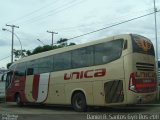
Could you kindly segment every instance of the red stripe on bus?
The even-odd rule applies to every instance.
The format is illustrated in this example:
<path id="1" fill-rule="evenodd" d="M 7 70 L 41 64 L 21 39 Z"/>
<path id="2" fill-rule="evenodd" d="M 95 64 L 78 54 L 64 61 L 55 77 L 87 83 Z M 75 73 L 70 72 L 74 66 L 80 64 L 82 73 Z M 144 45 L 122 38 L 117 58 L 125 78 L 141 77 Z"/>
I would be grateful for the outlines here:
<path id="1" fill-rule="evenodd" d="M 137 84 L 136 87 L 139 88 L 143 88 L 148 87 L 148 88 L 152 87 L 156 87 L 156 84 L 152 83 L 148 84 Z"/>
<path id="2" fill-rule="evenodd" d="M 32 91 L 32 95 L 35 100 L 37 100 L 38 96 L 39 85 L 40 75 L 34 75 L 33 82 Z"/>

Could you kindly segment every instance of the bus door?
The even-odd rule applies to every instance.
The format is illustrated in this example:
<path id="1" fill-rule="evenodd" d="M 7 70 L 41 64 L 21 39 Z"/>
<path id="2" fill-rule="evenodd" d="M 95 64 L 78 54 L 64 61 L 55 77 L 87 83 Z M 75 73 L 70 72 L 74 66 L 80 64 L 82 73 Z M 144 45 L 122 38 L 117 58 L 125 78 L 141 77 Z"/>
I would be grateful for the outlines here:
<path id="1" fill-rule="evenodd" d="M 14 89 L 12 89 L 12 83 L 11 85 L 13 78 L 13 73 L 14 72 L 10 71 L 8 72 L 7 72 L 4 78 L 5 80 L 6 78 L 5 88 L 6 86 L 6 99 L 9 103 L 9 101 L 13 101 L 13 99 L 12 98 L 14 97 L 12 97 L 14 92 Z"/>

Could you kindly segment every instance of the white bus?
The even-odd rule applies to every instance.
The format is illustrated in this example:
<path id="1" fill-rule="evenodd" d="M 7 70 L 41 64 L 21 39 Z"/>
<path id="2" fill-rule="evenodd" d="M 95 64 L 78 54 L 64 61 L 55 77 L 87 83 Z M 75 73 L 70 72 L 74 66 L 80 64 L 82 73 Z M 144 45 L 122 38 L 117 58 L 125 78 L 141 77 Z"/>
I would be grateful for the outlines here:
<path id="1" fill-rule="evenodd" d="M 76 111 L 85 111 L 87 108 L 87 106 L 104 106 L 125 105 L 141 103 L 146 103 L 154 101 L 156 99 L 157 91 L 157 85 L 155 65 L 155 57 L 154 48 L 152 42 L 147 38 L 139 35 L 133 34 L 124 34 L 98 40 L 84 44 L 71 46 L 45 52 L 29 56 L 17 61 L 10 67 L 10 71 L 7 75 L 6 94 L 7 101 L 16 101 L 18 105 L 21 105 L 29 103 L 58 104 L 67 105 L 72 105 Z"/>

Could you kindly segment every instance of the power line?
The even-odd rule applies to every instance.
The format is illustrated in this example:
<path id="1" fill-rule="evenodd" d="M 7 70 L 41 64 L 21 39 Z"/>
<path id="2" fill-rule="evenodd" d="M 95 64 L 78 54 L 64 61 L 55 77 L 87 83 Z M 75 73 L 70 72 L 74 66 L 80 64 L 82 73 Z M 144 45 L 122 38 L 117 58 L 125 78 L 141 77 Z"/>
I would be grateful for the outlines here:
<path id="1" fill-rule="evenodd" d="M 35 13 L 36 13 L 44 9 L 45 8 L 49 8 L 47 7 L 53 5 L 53 2 L 55 4 L 56 3 L 60 1 L 60 0 L 56 1 L 57 2 L 53 1 L 50 3 L 39 8 L 34 10 L 35 11 L 32 11 L 20 17 L 6 23 L 11 23 L 23 20 L 23 19 L 32 15 Z"/>
<path id="2" fill-rule="evenodd" d="M 73 0 L 65 4 L 63 4 L 63 5 L 59 7 L 54 9 L 54 10 L 49 11 L 45 13 L 34 17 L 28 20 L 24 21 L 25 22 L 21 24 L 29 23 L 28 24 L 34 23 L 38 21 L 38 22 L 42 20 L 47 18 L 48 17 L 49 17 L 54 14 L 54 15 L 68 9 L 76 5 L 77 4 L 78 4 L 84 1 L 85 0 L 82 0 L 78 2 L 77 2 L 74 0 Z M 31 22 L 32 21 L 34 22 Z"/>
<path id="3" fill-rule="evenodd" d="M 76 26 L 70 27 L 64 27 L 56 29 L 54 30 L 61 31 L 69 31 L 67 30 L 72 31 L 78 28 L 78 29 L 82 29 L 94 26 L 94 27 L 97 26 L 103 25 L 103 26 L 107 24 L 103 22 L 97 22 L 99 23 L 95 22 L 97 23 L 85 24 L 81 24 Z M 137 12 L 139 13 L 140 12 L 145 12 L 153 9 L 150 8 L 150 9 L 146 9 L 142 11 L 141 9 L 141 11 L 135 11 L 131 13 L 126 14 L 126 15 L 118 17 L 112 18 L 115 20 L 112 20 L 112 22 L 118 19 L 123 19 L 127 17 L 131 14 L 132 14 L 133 17 L 133 13 L 136 13 L 137 15 Z M 111 23 L 110 25 L 112 25 Z"/>
<path id="4" fill-rule="evenodd" d="M 50 16 L 54 14 L 54 15 L 58 13 L 68 9 L 82 2 L 84 2 L 84 0 L 82 0 L 76 3 L 71 4 L 67 7 L 63 8 L 58 11 L 55 12 L 54 10 L 52 14 L 52 12 L 45 17 L 44 18 L 50 17 Z"/>
<path id="5" fill-rule="evenodd" d="M 30 24 L 30 21 L 34 21 L 37 20 L 35 19 L 40 20 L 40 17 L 49 13 L 52 11 L 54 11 L 64 6 L 65 6 L 70 3 L 70 2 L 67 2 L 67 4 L 66 3 L 61 6 L 57 7 L 53 7 L 55 8 L 53 10 L 47 11 L 46 12 L 41 14 L 40 12 L 40 14 L 29 19 L 24 21 L 23 21 L 22 25 L 23 24 L 25 23 L 23 22 L 28 23 L 29 22 Z M 70 1 L 72 2 L 74 1 Z M 19 23 L 21 23 L 20 21 Z"/>
<path id="6" fill-rule="evenodd" d="M 11 55 L 8 56 L 1 59 L 0 60 L 1 61 L 2 61 L 10 57 Z"/>
<path id="7" fill-rule="evenodd" d="M 68 39 L 69 40 L 70 40 L 80 37 L 90 34 L 100 31 L 113 27 L 118 25 L 126 23 L 131 21 L 145 17 L 151 15 L 155 13 L 153 12 L 146 14 L 141 16 L 130 19 L 125 21 L 114 24 L 103 28 L 92 31 L 84 34 L 73 37 Z M 160 10 L 155 11 L 158 12 L 160 12 Z"/>

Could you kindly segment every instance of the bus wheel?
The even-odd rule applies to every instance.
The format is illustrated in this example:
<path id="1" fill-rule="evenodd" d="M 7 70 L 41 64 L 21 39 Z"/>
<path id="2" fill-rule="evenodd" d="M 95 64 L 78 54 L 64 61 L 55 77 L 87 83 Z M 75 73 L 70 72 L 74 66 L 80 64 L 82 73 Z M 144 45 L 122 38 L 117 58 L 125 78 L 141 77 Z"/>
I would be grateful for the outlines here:
<path id="1" fill-rule="evenodd" d="M 82 112 L 86 111 L 87 110 L 86 99 L 84 94 L 80 92 L 75 94 L 74 95 L 72 98 L 72 105 L 75 110 L 75 111 Z"/>
<path id="2" fill-rule="evenodd" d="M 23 106 L 23 101 L 22 103 L 21 98 L 19 94 L 16 94 L 15 100 L 18 106 Z"/>

